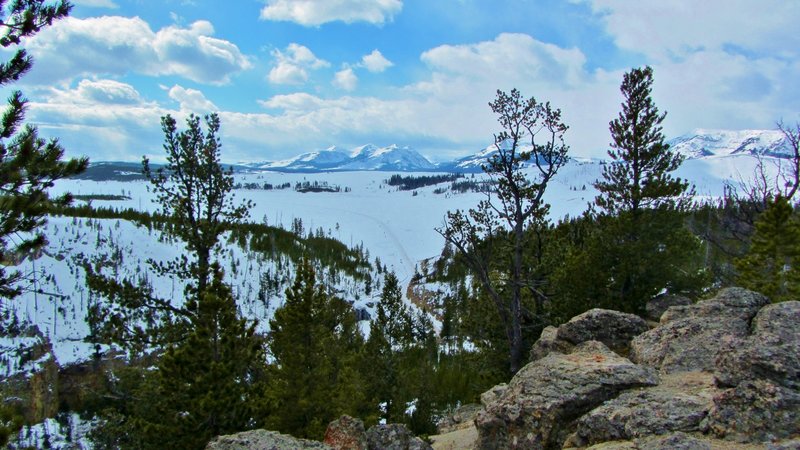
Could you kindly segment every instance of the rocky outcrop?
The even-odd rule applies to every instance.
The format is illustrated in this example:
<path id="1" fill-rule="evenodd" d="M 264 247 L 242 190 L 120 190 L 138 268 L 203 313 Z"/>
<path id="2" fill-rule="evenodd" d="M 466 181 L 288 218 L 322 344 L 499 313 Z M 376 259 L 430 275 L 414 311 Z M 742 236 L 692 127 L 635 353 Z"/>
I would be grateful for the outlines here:
<path id="1" fill-rule="evenodd" d="M 566 447 L 583 447 L 609 441 L 637 439 L 653 435 L 661 435 L 677 432 L 701 432 L 704 428 L 704 420 L 714 405 L 713 396 L 719 392 L 714 383 L 713 375 L 704 372 L 665 375 L 658 386 L 627 391 L 589 412 L 578 420 L 575 433 L 567 439 Z"/>
<path id="2" fill-rule="evenodd" d="M 661 314 L 659 325 L 634 337 L 637 329 L 614 324 L 604 329 L 600 317 L 613 317 L 612 322 L 623 317 L 598 310 L 591 311 L 558 328 L 547 328 L 531 350 L 532 362 L 523 368 L 508 385 L 498 386 L 481 396 L 484 407 L 475 420 L 478 436 L 477 449 L 524 448 L 659 449 L 711 449 L 800 448 L 800 301 L 771 305 L 764 296 L 739 288 L 721 290 L 714 298 L 692 304 L 681 298 Z M 632 337 L 630 361 L 596 341 L 574 344 L 587 336 L 623 343 Z M 625 354 L 625 345 L 612 344 L 619 353 Z"/>
<path id="3" fill-rule="evenodd" d="M 338 419 L 330 423 L 327 428 L 323 442 L 336 450 L 368 450 L 367 437 L 363 421 L 344 414 Z"/>
<path id="4" fill-rule="evenodd" d="M 735 386 L 746 380 L 765 379 L 794 390 L 800 390 L 800 331 L 797 326 L 800 322 L 800 301 L 791 301 L 767 306 L 760 310 L 753 321 L 752 332 L 748 337 L 728 340 L 715 363 L 715 374 L 719 383 L 724 386 Z"/>
<path id="5" fill-rule="evenodd" d="M 765 296 L 739 288 L 730 288 L 722 291 L 714 298 L 691 305 L 671 307 L 662 315 L 660 326 L 637 337 L 632 341 L 630 359 L 635 362 L 657 368 L 663 373 L 694 371 L 714 371 L 717 356 L 728 342 L 748 336 L 751 321 L 762 307 L 769 303 Z"/>
<path id="6" fill-rule="evenodd" d="M 600 341 L 618 354 L 627 355 L 632 339 L 648 330 L 647 322 L 636 315 L 603 309 L 593 309 L 573 318 L 568 322 L 557 328 L 551 326 L 544 329 L 539 340 L 533 346 L 530 353 L 530 360 L 535 361 L 546 356 L 551 352 L 568 353 L 572 351 L 576 345 L 589 341 Z"/>
<path id="7" fill-rule="evenodd" d="M 537 449 L 559 446 L 572 431 L 572 422 L 603 402 L 615 397 L 624 390 L 658 384 L 658 376 L 653 369 L 636 365 L 612 352 L 602 343 L 595 341 L 580 343 L 570 355 L 554 353 L 534 363 L 529 364 L 519 371 L 499 397 L 487 405 L 475 420 L 479 435 L 479 449 Z"/>
<path id="8" fill-rule="evenodd" d="M 371 427 L 367 432 L 368 450 L 432 450 L 431 446 L 420 438 L 414 436 L 408 428 L 402 424 L 382 424 Z"/>
<path id="9" fill-rule="evenodd" d="M 206 446 L 206 450 L 304 450 L 308 449 L 317 450 L 331 450 L 331 447 L 319 442 L 301 439 L 271 431 L 261 430 L 252 430 L 231 435 L 219 436 L 214 439 Z"/>
<path id="10" fill-rule="evenodd" d="M 441 434 L 448 433 L 471 425 L 478 413 L 482 410 L 482 406 L 477 404 L 466 404 L 459 407 L 451 413 L 444 416 L 437 424 L 437 431 Z"/>
<path id="11" fill-rule="evenodd" d="M 693 303 L 689 298 L 678 295 L 666 294 L 668 295 L 660 295 L 651 300 L 646 303 L 645 311 L 647 319 L 658 322 L 665 311 L 671 307 L 676 306 L 685 306 L 690 305 Z"/>

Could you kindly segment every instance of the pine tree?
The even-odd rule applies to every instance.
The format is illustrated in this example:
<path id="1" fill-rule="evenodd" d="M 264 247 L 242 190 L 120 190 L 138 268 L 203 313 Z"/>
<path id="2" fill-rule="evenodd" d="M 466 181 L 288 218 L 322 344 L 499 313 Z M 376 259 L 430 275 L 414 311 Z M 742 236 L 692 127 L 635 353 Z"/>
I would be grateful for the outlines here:
<path id="1" fill-rule="evenodd" d="M 642 209 L 649 208 L 685 206 L 690 197 L 688 182 L 673 177 L 671 173 L 679 167 L 683 159 L 681 155 L 673 152 L 665 141 L 661 125 L 666 116 L 666 112 L 660 114 L 652 99 L 653 70 L 649 66 L 642 69 L 634 69 L 624 75 L 620 90 L 625 100 L 618 118 L 611 121 L 609 125 L 612 139 L 611 148 L 607 153 L 613 161 L 603 167 L 603 180 L 595 182 L 594 186 L 600 192 L 594 203 L 609 214 L 631 212 L 635 217 Z"/>
<path id="2" fill-rule="evenodd" d="M 564 143 L 563 137 L 568 127 L 561 121 L 561 110 L 551 108 L 549 103 L 539 103 L 534 98 L 526 99 L 515 88 L 508 94 L 498 90 L 496 100 L 490 106 L 503 130 L 495 136 L 495 152 L 482 168 L 494 183 L 493 190 L 477 207 L 466 212 L 448 212 L 445 227 L 436 230 L 463 255 L 468 266 L 497 309 L 508 341 L 510 371 L 514 373 L 522 367 L 524 356 L 523 322 L 526 312 L 523 303 L 524 292 L 533 297 L 537 315 L 542 314 L 549 295 L 540 288 L 543 276 L 532 266 L 525 264 L 524 258 L 525 248 L 539 248 L 531 244 L 530 237 L 548 226 L 547 213 L 549 206 L 542 200 L 548 184 L 567 161 L 568 146 Z M 536 178 L 530 178 L 523 169 L 527 163 L 532 167 Z M 505 275 L 496 276 L 498 271 Z"/>
<path id="3" fill-rule="evenodd" d="M 362 398 L 364 394 L 359 388 L 360 382 L 356 366 L 358 353 L 363 345 L 363 338 L 358 330 L 354 312 L 348 303 L 338 298 L 329 296 L 322 285 L 316 284 L 315 273 L 310 261 L 303 259 L 298 266 L 294 283 L 286 292 L 286 303 L 277 310 L 270 323 L 269 352 L 274 361 L 274 369 L 271 373 L 267 396 L 273 403 L 277 413 L 268 418 L 269 426 L 294 436 L 321 439 L 329 422 L 344 413 L 353 414 L 363 406 Z"/>
<path id="4" fill-rule="evenodd" d="M 86 158 L 63 160 L 64 150 L 56 139 L 48 140 L 39 137 L 37 129 L 30 125 L 20 128 L 24 120 L 27 101 L 20 91 L 13 91 L 8 100 L 8 105 L 0 120 L 0 259 L 5 263 L 12 262 L 24 256 L 33 255 L 46 244 L 45 236 L 37 230 L 46 222 L 45 216 L 54 207 L 70 204 L 71 196 L 67 194 L 52 199 L 47 192 L 56 180 L 82 173 L 89 163 Z M 14 55 L 7 61 L 0 64 L 0 86 L 5 86 L 17 81 L 32 68 L 33 61 L 24 48 L 19 47 L 24 40 L 69 14 L 72 5 L 65 1 L 49 4 L 42 0 L 12 1 L 0 0 L 0 46 L 7 49 L 16 48 Z M 21 273 L 0 268 L 0 297 L 13 298 L 20 294 L 21 290 L 17 283 L 24 277 Z"/>
<path id="5" fill-rule="evenodd" d="M 584 283 L 573 283 L 567 278 L 558 283 L 567 303 L 592 307 L 598 306 L 642 314 L 647 300 L 664 289 L 687 293 L 698 288 L 704 281 L 699 259 L 700 241 L 691 234 L 684 223 L 684 214 L 690 204 L 691 192 L 687 182 L 672 176 L 682 161 L 681 156 L 672 152 L 664 140 L 661 125 L 667 113 L 659 113 L 651 97 L 653 73 L 650 67 L 626 73 L 620 88 L 625 100 L 618 118 L 610 122 L 612 149 L 608 152 L 612 162 L 603 168 L 603 179 L 594 183 L 599 192 L 594 204 L 601 209 L 590 236 L 568 254 L 565 273 L 574 275 L 580 273 Z"/>
<path id="6" fill-rule="evenodd" d="M 173 232 L 186 243 L 187 247 L 195 256 L 195 261 L 188 262 L 186 258 L 165 267 L 166 271 L 191 276 L 196 282 L 196 290 L 203 291 L 210 275 L 211 253 L 221 234 L 232 225 L 246 219 L 253 202 L 248 201 L 237 203 L 231 194 L 233 183 L 232 169 L 225 171 L 220 161 L 221 142 L 217 136 L 221 124 L 217 113 L 205 116 L 206 132 L 202 129 L 199 117 L 192 114 L 186 119 L 187 130 L 179 132 L 174 118 L 169 115 L 162 117 L 161 122 L 165 136 L 166 166 L 153 171 L 148 158 L 143 158 L 143 172 L 150 181 L 161 208 L 159 213 L 172 219 Z"/>
<path id="7" fill-rule="evenodd" d="M 775 302 L 797 299 L 800 294 L 800 224 L 787 198 L 779 195 L 770 202 L 766 210 L 757 219 L 749 251 L 745 256 L 735 261 L 735 266 L 738 272 L 737 282 L 743 287 L 762 293 Z"/>

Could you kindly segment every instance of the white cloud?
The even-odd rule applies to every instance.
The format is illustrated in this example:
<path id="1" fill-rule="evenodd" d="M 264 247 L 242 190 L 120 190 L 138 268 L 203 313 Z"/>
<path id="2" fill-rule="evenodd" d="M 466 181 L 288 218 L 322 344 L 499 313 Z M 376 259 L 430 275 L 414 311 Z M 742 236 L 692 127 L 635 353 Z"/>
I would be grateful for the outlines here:
<path id="1" fill-rule="evenodd" d="M 296 43 L 291 43 L 287 47 L 284 53 L 279 50 L 273 50 L 272 54 L 276 61 L 276 65 L 271 69 L 268 75 L 268 79 L 271 83 L 278 84 L 304 84 L 309 78 L 308 70 L 321 68 L 331 66 L 328 62 L 316 57 L 311 50 L 304 46 Z"/>
<path id="2" fill-rule="evenodd" d="M 179 85 L 174 85 L 168 92 L 169 97 L 179 103 L 181 111 L 195 112 L 200 114 L 217 111 L 218 109 L 216 105 L 207 99 L 201 91 L 189 88 L 185 88 Z"/>
<path id="3" fill-rule="evenodd" d="M 348 91 L 353 91 L 357 87 L 358 79 L 354 72 L 351 68 L 346 68 L 341 70 L 336 73 L 332 82 L 333 85 L 341 89 Z"/>
<path id="4" fill-rule="evenodd" d="M 50 90 L 50 99 L 51 103 L 66 104 L 73 103 L 83 105 L 87 104 L 92 105 L 143 105 L 146 103 L 139 93 L 133 86 L 113 80 L 104 79 L 98 80 L 91 80 L 85 79 L 80 81 L 75 89 L 60 90 L 55 88 Z"/>
<path id="5" fill-rule="evenodd" d="M 261 11 L 260 17 L 265 20 L 294 22 L 306 26 L 318 26 L 328 22 L 341 21 L 346 23 L 363 22 L 379 25 L 392 20 L 393 17 L 401 11 L 403 4 L 402 0 L 267 0 L 267 4 Z"/>
<path id="6" fill-rule="evenodd" d="M 111 0 L 73 0 L 72 3 L 79 6 L 116 9 L 120 7 Z"/>
<path id="7" fill-rule="evenodd" d="M 791 58 L 796 58 L 800 49 L 800 36 L 797 32 L 797 24 L 800 19 L 800 2 L 781 0 L 763 0 L 756 2 L 749 0 L 672 0 L 668 2 L 655 2 L 620 0 L 580 0 L 590 5 L 594 12 L 602 16 L 608 30 L 619 47 L 643 53 L 652 58 L 664 59 L 684 56 L 693 52 L 720 49 L 726 46 L 733 46 L 745 50 Z"/>
<path id="8" fill-rule="evenodd" d="M 365 68 L 369 71 L 373 73 L 377 73 L 382 72 L 394 65 L 391 61 L 384 57 L 379 50 L 375 49 L 369 54 L 363 56 L 360 65 Z"/>
<path id="9" fill-rule="evenodd" d="M 212 24 L 206 21 L 197 21 L 188 27 L 170 26 L 153 33 L 147 23 L 138 17 L 130 18 L 114 16 L 81 19 L 69 17 L 55 23 L 31 39 L 28 46 L 32 54 L 36 54 L 37 62 L 29 77 L 24 80 L 28 83 L 48 84 L 67 81 L 82 76 L 123 75 L 129 73 L 138 73 L 151 76 L 178 75 L 193 81 L 212 84 L 226 84 L 232 75 L 252 67 L 248 58 L 231 42 L 211 37 L 214 32 Z"/>

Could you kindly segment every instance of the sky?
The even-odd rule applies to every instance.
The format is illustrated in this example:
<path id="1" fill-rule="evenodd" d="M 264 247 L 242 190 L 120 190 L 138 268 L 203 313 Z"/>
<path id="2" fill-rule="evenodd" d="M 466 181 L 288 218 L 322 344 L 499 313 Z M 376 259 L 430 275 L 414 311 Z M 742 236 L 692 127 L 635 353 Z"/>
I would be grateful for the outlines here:
<path id="1" fill-rule="evenodd" d="M 71 15 L 22 43 L 36 60 L 32 71 L 0 95 L 20 88 L 30 101 L 27 119 L 46 137 L 58 137 L 68 156 L 89 156 L 92 161 L 139 161 L 143 155 L 163 160 L 160 118 L 169 113 L 182 122 L 190 114 L 219 113 L 221 120 L 222 159 L 228 163 L 277 160 L 335 145 L 346 150 L 364 144 L 409 146 L 436 162 L 477 152 L 493 142 L 493 134 L 501 131 L 488 105 L 498 90 L 519 89 L 523 94 L 561 109 L 568 129 L 565 139 L 573 156 L 601 157 L 609 144 L 608 122 L 617 116 L 622 98 L 618 89 L 624 73 L 634 67 L 654 67 L 653 97 L 660 110 L 668 113 L 663 129 L 668 139 L 698 129 L 774 129 L 776 121 L 800 122 L 800 1 L 789 0 L 259 0 L 75 0 Z"/>

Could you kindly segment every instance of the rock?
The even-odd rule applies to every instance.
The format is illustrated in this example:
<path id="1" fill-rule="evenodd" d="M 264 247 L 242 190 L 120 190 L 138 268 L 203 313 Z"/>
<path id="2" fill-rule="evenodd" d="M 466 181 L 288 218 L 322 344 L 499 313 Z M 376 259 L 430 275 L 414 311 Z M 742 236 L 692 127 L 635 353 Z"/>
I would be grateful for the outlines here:
<path id="1" fill-rule="evenodd" d="M 590 341 L 578 345 L 570 355 L 553 353 L 542 359 L 528 364 L 517 373 L 498 398 L 488 404 L 475 420 L 479 435 L 478 449 L 537 449 L 559 447 L 573 430 L 572 422 L 584 414 L 627 389 L 658 384 L 658 376 L 653 369 L 636 365 L 611 351 L 602 342 Z"/>
<path id="2" fill-rule="evenodd" d="M 530 351 L 529 360 L 532 362 L 540 359 L 546 356 L 552 352 L 567 353 L 571 352 L 574 347 L 574 345 L 562 340 L 558 340 L 558 328 L 551 326 L 547 326 L 542 332 L 539 339 L 535 342 Z"/>
<path id="3" fill-rule="evenodd" d="M 437 423 L 437 429 L 438 433 L 443 434 L 466 427 L 472 424 L 479 411 L 482 409 L 481 405 L 475 404 L 465 404 L 457 408 L 452 414 L 448 414 Z"/>
<path id="4" fill-rule="evenodd" d="M 749 322 L 762 307 L 770 304 L 769 299 L 759 293 L 736 287 L 721 289 L 714 298 L 689 305 L 670 307 L 661 317 L 660 323 L 664 324 L 674 320 L 690 317 L 708 317 L 720 319 L 734 319 Z"/>
<path id="5" fill-rule="evenodd" d="M 671 307 L 662 315 L 660 326 L 637 337 L 632 341 L 630 358 L 633 362 L 646 365 L 660 369 L 662 373 L 667 373 L 702 370 L 710 372 L 714 370 L 717 356 L 727 343 L 738 338 L 743 338 L 749 335 L 749 324 L 761 306 L 769 304 L 765 296 L 739 288 L 729 288 L 721 291 L 715 298 L 692 305 Z"/>
<path id="6" fill-rule="evenodd" d="M 623 355 L 627 355 L 630 342 L 633 338 L 649 330 L 645 320 L 635 315 L 609 310 L 596 308 L 574 317 L 568 322 L 559 327 L 557 333 L 557 339 L 575 345 L 589 341 L 598 341 L 603 343 L 611 350 Z"/>
<path id="7" fill-rule="evenodd" d="M 338 419 L 330 423 L 327 428 L 323 442 L 336 450 L 368 450 L 366 431 L 362 420 L 351 417 L 347 415 L 343 415 Z"/>
<path id="8" fill-rule="evenodd" d="M 402 424 L 384 424 L 371 427 L 367 432 L 368 450 L 432 450 L 432 447 L 420 438 L 414 436 L 406 426 Z"/>
<path id="9" fill-rule="evenodd" d="M 498 399 L 504 394 L 508 387 L 507 383 L 501 383 L 491 388 L 487 391 L 481 394 L 480 398 L 481 404 L 485 407 L 494 402 Z"/>
<path id="10" fill-rule="evenodd" d="M 319 442 L 295 438 L 291 436 L 272 431 L 262 430 L 259 429 L 238 433 L 231 435 L 219 436 L 215 438 L 207 445 L 206 450 L 304 450 L 309 449 L 330 450 L 331 447 Z"/>
<path id="11" fill-rule="evenodd" d="M 726 349 L 717 357 L 715 374 L 720 385 L 733 387 L 745 380 L 765 379 L 795 390 L 800 390 L 800 326 L 800 301 L 790 301 L 781 303 L 768 305 L 759 311 L 753 322 L 753 333 L 745 339 L 733 339 L 726 342 Z"/>
<path id="12" fill-rule="evenodd" d="M 800 434 L 800 393 L 765 380 L 743 381 L 737 387 L 726 390 L 714 397 L 714 405 L 709 414 L 708 428 L 717 437 L 740 442 L 750 442 L 755 443 L 795 438 Z"/>
<path id="13" fill-rule="evenodd" d="M 702 423 L 713 406 L 713 395 L 718 392 L 714 384 L 714 378 L 710 373 L 696 372 L 664 376 L 658 386 L 628 391 L 596 408 L 579 419 L 575 433 L 569 437 L 565 446 L 583 447 L 609 441 L 637 439 L 652 435 L 664 435 L 675 432 L 702 432 Z"/>
<path id="14" fill-rule="evenodd" d="M 635 440 L 637 450 L 712 450 L 712 446 L 708 443 L 696 437 L 680 432 L 676 432 L 668 435 L 651 437 Z"/>
<path id="15" fill-rule="evenodd" d="M 655 321 L 659 321 L 664 312 L 669 308 L 675 306 L 682 306 L 691 305 L 692 301 L 686 297 L 678 295 L 660 295 L 647 302 L 645 309 L 647 318 Z"/>

